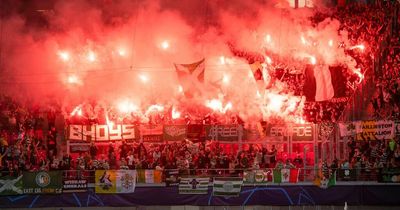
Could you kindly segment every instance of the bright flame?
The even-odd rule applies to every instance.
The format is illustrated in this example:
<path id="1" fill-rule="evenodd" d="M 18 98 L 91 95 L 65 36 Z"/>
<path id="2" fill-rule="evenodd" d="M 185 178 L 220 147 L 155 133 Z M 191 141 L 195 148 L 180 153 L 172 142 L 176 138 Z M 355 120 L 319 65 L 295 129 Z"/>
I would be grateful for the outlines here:
<path id="1" fill-rule="evenodd" d="M 146 75 L 142 74 L 140 75 L 139 76 L 140 80 L 145 83 L 148 82 L 149 79 Z"/>
<path id="2" fill-rule="evenodd" d="M 224 84 L 229 84 L 230 82 L 230 77 L 228 75 L 224 75 L 222 81 Z"/>
<path id="3" fill-rule="evenodd" d="M 88 61 L 93 62 L 96 60 L 96 56 L 94 52 L 90 51 L 87 56 Z"/>
<path id="4" fill-rule="evenodd" d="M 224 56 L 221 56 L 219 57 L 220 63 L 221 64 L 223 65 L 226 64 L 226 60 Z"/>
<path id="5" fill-rule="evenodd" d="M 175 107 L 173 107 L 171 115 L 172 119 L 176 119 L 180 118 L 181 114 L 180 112 L 175 109 Z"/>
<path id="6" fill-rule="evenodd" d="M 272 62 L 271 58 L 269 56 L 265 56 L 266 62 L 269 64 L 273 63 Z"/>
<path id="7" fill-rule="evenodd" d="M 353 49 L 361 49 L 359 50 L 364 51 L 365 47 L 363 44 L 359 44 L 361 45 L 356 45 L 351 47 L 350 49 L 352 50 Z"/>
<path id="8" fill-rule="evenodd" d="M 256 96 L 257 98 L 261 98 L 261 94 L 257 89 Z"/>
<path id="9" fill-rule="evenodd" d="M 268 43 L 272 42 L 271 41 L 271 37 L 270 34 L 267 34 L 265 37 L 265 41 Z"/>
<path id="10" fill-rule="evenodd" d="M 65 51 L 60 51 L 58 54 L 61 60 L 62 59 L 64 61 L 69 61 L 70 57 L 69 53 Z"/>
<path id="11" fill-rule="evenodd" d="M 137 106 L 133 104 L 128 101 L 123 101 L 118 104 L 118 108 L 121 113 L 126 113 L 133 112 L 138 110 L 138 107 Z"/>
<path id="12" fill-rule="evenodd" d="M 78 83 L 78 79 L 76 75 L 70 75 L 68 78 L 68 83 L 73 84 L 77 84 Z"/>
<path id="13" fill-rule="evenodd" d="M 302 36 L 301 37 L 301 41 L 303 45 L 306 45 L 307 43 L 306 39 Z"/>
<path id="14" fill-rule="evenodd" d="M 317 63 L 316 57 L 315 59 L 315 56 L 310 56 L 310 62 L 313 66 L 314 65 Z"/>
<path id="15" fill-rule="evenodd" d="M 183 88 L 180 84 L 178 87 L 178 92 L 181 93 L 183 92 Z"/>
<path id="16" fill-rule="evenodd" d="M 285 98 L 283 96 L 276 94 L 269 94 L 268 96 L 270 100 L 270 103 L 268 105 L 270 110 L 274 112 L 280 112 Z"/>
<path id="17" fill-rule="evenodd" d="M 205 104 L 206 106 L 207 107 L 213 110 L 213 111 L 217 111 L 224 114 L 227 110 L 231 110 L 232 108 L 233 107 L 231 102 L 228 102 L 224 107 L 221 101 L 217 99 L 213 99 L 211 100 L 207 100 Z"/>
<path id="18" fill-rule="evenodd" d="M 161 45 L 162 49 L 166 50 L 167 49 L 171 46 L 170 45 L 168 41 L 166 40 L 162 42 Z"/>
<path id="19" fill-rule="evenodd" d="M 123 57 L 124 56 L 126 55 L 126 51 L 125 50 L 121 48 L 122 49 L 118 49 L 118 54 Z"/>
<path id="20" fill-rule="evenodd" d="M 164 110 L 164 107 L 161 105 L 159 105 L 155 104 L 157 105 L 152 105 L 146 110 L 145 114 L 146 116 L 151 112 L 155 111 L 160 112 Z"/>
<path id="21" fill-rule="evenodd" d="M 328 43 L 331 48 L 333 45 L 333 40 L 332 39 L 330 40 L 329 41 Z"/>

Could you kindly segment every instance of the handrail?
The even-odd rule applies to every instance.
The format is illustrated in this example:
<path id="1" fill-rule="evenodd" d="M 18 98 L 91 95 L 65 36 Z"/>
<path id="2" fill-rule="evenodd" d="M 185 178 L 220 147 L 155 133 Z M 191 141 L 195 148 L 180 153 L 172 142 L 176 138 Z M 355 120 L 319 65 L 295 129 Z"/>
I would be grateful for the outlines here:
<path id="1" fill-rule="evenodd" d="M 400 170 L 400 168 L 326 168 L 319 168 L 309 167 L 307 168 L 293 168 L 299 170 L 298 176 L 299 178 L 299 182 L 308 182 L 313 181 L 322 174 L 326 173 L 331 174 L 335 171 L 341 173 L 346 173 L 347 179 L 354 181 L 371 181 L 378 182 L 378 175 L 381 171 L 388 170 Z M 255 172 L 268 171 L 273 172 L 277 168 L 261 168 L 257 169 L 249 168 L 237 168 L 233 169 L 225 168 L 206 168 L 202 169 L 164 169 L 158 171 L 162 171 L 162 182 L 168 182 L 168 178 L 171 176 L 177 177 L 198 176 L 215 177 L 230 176 L 243 177 L 245 172 Z M 95 183 L 95 170 L 54 170 L 55 171 L 63 171 L 63 178 L 68 179 L 87 179 L 89 183 Z M 18 176 L 22 174 L 21 170 L 18 174 L 14 171 L 0 171 L 0 177 L 11 176 Z M 153 169 L 136 169 L 136 171 L 155 170 Z M 343 179 L 343 177 L 337 176 L 337 181 Z M 288 169 L 287 167 L 282 169 Z M 36 170 L 31 172 L 37 172 Z"/>

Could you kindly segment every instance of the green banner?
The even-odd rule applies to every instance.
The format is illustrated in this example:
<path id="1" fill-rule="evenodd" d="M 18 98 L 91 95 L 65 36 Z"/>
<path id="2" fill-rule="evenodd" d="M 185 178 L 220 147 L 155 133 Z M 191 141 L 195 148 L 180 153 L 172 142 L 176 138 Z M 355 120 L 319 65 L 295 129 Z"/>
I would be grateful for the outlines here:
<path id="1" fill-rule="evenodd" d="M 0 177 L 0 196 L 3 195 L 14 195 L 23 194 L 22 181 L 22 175 L 21 175 L 17 177 L 6 176 L 4 177 Z"/>
<path id="2" fill-rule="evenodd" d="M 42 171 L 38 172 L 24 172 L 23 175 L 23 182 L 24 188 L 23 190 L 24 194 L 53 194 L 62 193 L 62 171 Z"/>
<path id="3" fill-rule="evenodd" d="M 187 133 L 186 125 L 164 125 L 163 130 L 163 137 L 164 141 L 180 141 L 185 140 Z"/>

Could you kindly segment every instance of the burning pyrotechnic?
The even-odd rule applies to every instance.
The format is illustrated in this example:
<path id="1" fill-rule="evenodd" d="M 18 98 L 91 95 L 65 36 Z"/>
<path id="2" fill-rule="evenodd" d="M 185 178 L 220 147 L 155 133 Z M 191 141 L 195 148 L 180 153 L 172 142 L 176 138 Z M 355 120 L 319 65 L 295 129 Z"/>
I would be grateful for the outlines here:
<path id="1" fill-rule="evenodd" d="M 169 42 L 166 40 L 161 43 L 161 48 L 165 50 L 169 48 L 170 46 Z"/>
<path id="2" fill-rule="evenodd" d="M 178 87 L 178 92 L 181 93 L 183 92 L 183 88 L 180 84 Z"/>
<path id="3" fill-rule="evenodd" d="M 229 84 L 230 82 L 230 77 L 228 75 L 224 75 L 222 81 L 224 84 Z"/>
<path id="4" fill-rule="evenodd" d="M 70 75 L 68 78 L 68 83 L 73 84 L 77 84 L 79 81 L 77 76 L 75 75 Z"/>
<path id="5" fill-rule="evenodd" d="M 119 103 L 118 106 L 119 111 L 122 113 L 136 112 L 138 109 L 138 107 L 134 104 L 128 101 L 123 101 Z"/>
<path id="6" fill-rule="evenodd" d="M 123 58 L 126 54 L 126 50 L 122 48 L 118 49 L 118 55 L 122 56 Z"/>
<path id="7" fill-rule="evenodd" d="M 271 38 L 270 34 L 267 34 L 265 37 L 265 39 L 266 43 L 270 43 L 271 42 Z"/>
<path id="8" fill-rule="evenodd" d="M 65 61 L 65 62 L 70 60 L 70 56 L 68 52 L 64 51 L 60 51 L 58 54 L 61 60 Z"/>
<path id="9" fill-rule="evenodd" d="M 330 47 L 333 47 L 333 40 L 331 40 L 333 39 L 329 40 L 328 44 L 329 44 Z"/>
<path id="10" fill-rule="evenodd" d="M 224 107 L 223 104 L 220 100 L 216 99 L 211 99 L 213 100 L 207 100 L 205 104 L 206 106 L 207 107 L 213 110 L 213 111 L 217 111 L 223 114 L 226 113 L 227 110 L 231 110 L 232 108 L 232 103 L 230 102 L 228 102 Z"/>
<path id="11" fill-rule="evenodd" d="M 265 59 L 268 64 L 272 64 L 272 60 L 269 56 L 265 56 Z"/>
<path id="12" fill-rule="evenodd" d="M 180 118 L 181 114 L 178 110 L 177 111 L 175 107 L 173 107 L 172 110 L 171 115 L 172 119 L 176 119 Z"/>
<path id="13" fill-rule="evenodd" d="M 94 52 L 90 51 L 89 53 L 88 51 L 87 57 L 88 61 L 93 62 L 96 60 L 96 54 Z"/>
<path id="14" fill-rule="evenodd" d="M 316 57 L 314 56 L 310 56 L 310 62 L 313 66 L 314 65 L 317 63 Z"/>
<path id="15" fill-rule="evenodd" d="M 351 50 L 356 49 L 361 49 L 359 50 L 364 51 L 365 47 L 363 44 L 359 44 L 361 45 L 357 45 L 350 47 Z"/>
<path id="16" fill-rule="evenodd" d="M 147 75 L 141 74 L 139 76 L 140 80 L 144 83 L 147 83 L 149 79 Z"/>
<path id="17" fill-rule="evenodd" d="M 219 58 L 221 66 L 222 65 L 226 64 L 225 57 L 223 56 L 220 56 Z"/>

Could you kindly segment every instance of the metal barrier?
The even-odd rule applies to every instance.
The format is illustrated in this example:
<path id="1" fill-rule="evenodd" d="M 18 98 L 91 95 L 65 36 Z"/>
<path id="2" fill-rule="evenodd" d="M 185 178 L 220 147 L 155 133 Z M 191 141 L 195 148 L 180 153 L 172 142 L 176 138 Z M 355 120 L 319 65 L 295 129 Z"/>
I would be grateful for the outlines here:
<path id="1" fill-rule="evenodd" d="M 258 172 L 263 171 L 272 173 L 273 168 L 254 169 L 248 168 L 236 168 L 234 169 L 218 168 L 212 169 L 163 169 L 161 183 L 171 182 L 171 178 L 177 180 L 181 177 L 188 177 L 193 176 L 214 178 L 215 177 L 244 177 L 244 174 L 250 172 Z M 336 173 L 336 181 L 352 181 L 356 182 L 358 181 L 363 182 L 367 181 L 374 182 L 378 182 L 380 171 L 385 170 L 390 170 L 394 169 L 400 172 L 400 168 L 393 168 L 389 169 L 385 168 L 368 168 L 346 169 L 336 168 L 338 169 L 330 169 L 324 173 L 332 174 Z M 89 183 L 95 183 L 95 170 L 63 170 L 63 179 L 66 180 L 77 179 L 75 180 L 84 179 Z M 299 168 L 298 178 L 298 182 L 312 182 L 319 177 L 323 176 L 324 172 L 320 168 Z M 16 177 L 23 174 L 23 172 L 9 171 L 0 171 L 0 178 L 9 176 Z M 138 169 L 138 171 L 154 170 L 152 169 Z M 146 184 L 147 183 L 138 181 L 138 183 L 142 183 Z"/>

